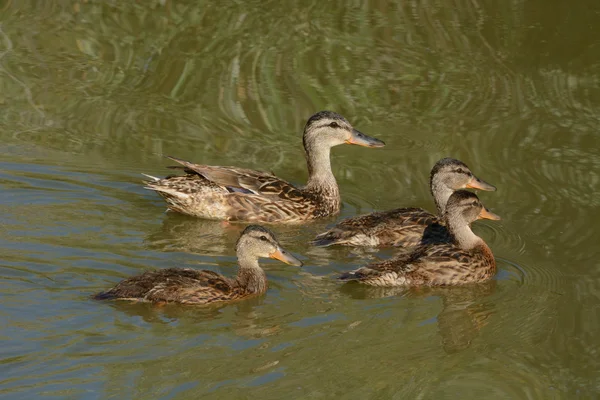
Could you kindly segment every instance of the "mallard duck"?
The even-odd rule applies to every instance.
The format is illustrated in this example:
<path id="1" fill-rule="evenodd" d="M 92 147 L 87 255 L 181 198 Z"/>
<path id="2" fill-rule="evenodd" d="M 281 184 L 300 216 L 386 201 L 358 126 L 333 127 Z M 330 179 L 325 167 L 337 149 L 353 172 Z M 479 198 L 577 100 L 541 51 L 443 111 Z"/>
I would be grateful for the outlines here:
<path id="1" fill-rule="evenodd" d="M 421 208 L 402 208 L 345 219 L 329 230 L 316 236 L 312 244 L 318 246 L 342 245 L 351 246 L 385 247 L 386 246 L 413 247 L 421 243 L 443 242 L 448 240 L 448 234 L 443 224 L 441 217 L 444 213 L 446 204 L 451 194 L 458 189 L 471 188 L 489 191 L 496 191 L 495 187 L 483 181 L 474 175 L 465 163 L 452 158 L 445 158 L 438 161 L 431 170 L 430 179 L 430 188 L 438 212 L 437 216 Z"/>
<path id="2" fill-rule="evenodd" d="M 154 181 L 146 183 L 146 188 L 157 191 L 167 202 L 170 210 L 202 218 L 232 221 L 273 223 L 288 223 L 301 222 L 331 215 L 339 212 L 341 201 L 338 186 L 330 165 L 330 148 L 342 144 L 353 144 L 368 147 L 381 147 L 385 145 L 383 141 L 367 136 L 357 130 L 341 115 L 328 111 L 321 111 L 310 117 L 304 128 L 303 141 L 306 154 L 309 175 L 307 185 L 301 189 L 269 173 L 233 167 L 199 165 L 172 157 L 168 158 L 181 164 L 180 168 L 187 173 L 182 176 L 171 176 L 161 179 L 146 175 Z"/>
<path id="3" fill-rule="evenodd" d="M 451 243 L 420 245 L 411 252 L 403 254 L 382 262 L 374 263 L 342 275 L 339 279 L 347 281 L 357 281 L 364 284 L 375 286 L 433 286 L 454 285 L 475 282 L 482 282 L 492 277 L 496 270 L 496 264 L 491 250 L 483 240 L 472 232 L 470 225 L 473 221 L 483 218 L 499 221 L 500 217 L 485 208 L 474 193 L 464 190 L 460 190 L 453 193 L 448 200 L 444 217 L 445 222 L 452 239 Z"/>
<path id="4" fill-rule="evenodd" d="M 205 304 L 236 300 L 265 293 L 267 289 L 267 279 L 265 273 L 259 265 L 258 261 L 260 257 L 277 259 L 291 265 L 302 266 L 301 262 L 282 248 L 273 233 L 262 226 L 252 225 L 245 228 L 237 242 L 236 247 L 239 268 L 236 279 L 229 278 L 209 270 L 197 270 L 189 268 L 171 268 L 146 272 L 140 275 L 131 277 L 122 281 L 112 288 L 93 296 L 99 300 L 116 299 L 160 303 Z"/>

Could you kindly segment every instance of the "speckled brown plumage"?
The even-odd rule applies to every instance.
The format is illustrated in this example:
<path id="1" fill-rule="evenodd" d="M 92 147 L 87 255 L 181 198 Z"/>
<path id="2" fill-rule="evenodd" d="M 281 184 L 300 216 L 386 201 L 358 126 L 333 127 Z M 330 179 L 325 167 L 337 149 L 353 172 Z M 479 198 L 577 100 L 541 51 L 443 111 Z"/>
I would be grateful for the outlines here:
<path id="1" fill-rule="evenodd" d="M 299 188 L 269 173 L 235 167 L 199 165 L 172 157 L 168 157 L 181 164 L 186 175 L 178 176 L 170 176 L 162 179 L 148 176 L 154 180 L 146 183 L 146 188 L 156 191 L 165 199 L 170 210 L 202 218 L 233 221 L 273 223 L 298 223 L 335 214 L 340 210 L 341 201 L 338 187 L 330 165 L 330 147 L 345 143 L 362 145 L 368 147 L 382 147 L 384 143 L 376 139 L 368 137 L 353 128 L 345 118 L 333 112 L 323 111 L 312 116 L 306 124 L 303 137 L 309 173 L 308 183 L 305 187 Z"/>
<path id="2" fill-rule="evenodd" d="M 373 286 L 441 286 L 484 281 L 495 275 L 496 265 L 492 252 L 484 241 L 473 233 L 470 228 L 470 223 L 478 218 L 500 219 L 496 215 L 491 213 L 483 207 L 475 194 L 464 190 L 459 190 L 452 195 L 448 201 L 447 208 L 444 218 L 452 239 L 452 243 L 432 244 L 420 245 L 412 251 L 381 262 L 371 264 L 354 271 L 342 275 L 339 279 L 356 281 Z"/>
<path id="3" fill-rule="evenodd" d="M 436 223 L 435 230 L 431 229 L 428 238 L 430 242 L 447 240 L 447 233 L 445 227 L 439 224 L 439 219 L 428 211 L 418 208 L 401 208 L 387 211 L 377 212 L 357 217 L 345 219 L 328 231 L 317 236 L 312 244 L 319 246 L 339 245 L 377 247 L 392 246 L 411 247 L 420 244 L 425 230 L 429 225 Z"/>
<path id="4" fill-rule="evenodd" d="M 250 294 L 244 289 L 239 287 L 234 280 L 220 275 L 216 272 L 205 270 L 200 271 L 187 268 L 170 268 L 156 271 L 148 271 L 140 275 L 126 279 L 107 291 L 96 295 L 96 299 L 115 299 L 134 300 L 152 302 L 173 302 L 186 304 L 191 303 L 208 303 L 227 300 L 236 297 L 244 297 Z"/>
<path id="5" fill-rule="evenodd" d="M 116 299 L 140 301 L 157 303 L 162 302 L 188 304 L 207 304 L 211 303 L 236 300 L 264 293 L 267 289 L 267 279 L 265 274 L 258 264 L 258 257 L 264 257 L 275 258 L 290 264 L 301 265 L 301 262 L 281 248 L 272 232 L 262 227 L 251 225 L 246 228 L 241 235 L 236 246 L 239 266 L 238 274 L 235 279 L 229 278 L 209 270 L 196 270 L 188 268 L 171 268 L 154 271 L 148 271 L 140 275 L 125 279 L 112 288 L 94 296 L 95 299 L 102 300 Z"/>
<path id="6" fill-rule="evenodd" d="M 401 208 L 393 210 L 373 213 L 361 216 L 345 219 L 329 230 L 316 236 L 312 244 L 319 246 L 337 245 L 379 247 L 393 246 L 409 248 L 422 244 L 446 243 L 450 238 L 442 218 L 420 208 Z M 475 176 L 464 163 L 456 159 L 444 158 L 436 163 L 432 169 L 430 176 L 430 189 L 435 201 L 438 215 L 443 215 L 446 203 L 450 195 L 456 190 L 467 187 L 478 188 L 484 190 L 495 190 L 495 187 L 484 182 Z"/>

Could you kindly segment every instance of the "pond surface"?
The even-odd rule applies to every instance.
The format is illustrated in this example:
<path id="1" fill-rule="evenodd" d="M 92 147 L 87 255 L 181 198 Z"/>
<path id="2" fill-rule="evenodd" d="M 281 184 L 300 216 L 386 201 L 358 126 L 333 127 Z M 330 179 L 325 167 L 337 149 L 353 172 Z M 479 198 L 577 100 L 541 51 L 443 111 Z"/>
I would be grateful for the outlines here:
<path id="1" fill-rule="evenodd" d="M 136 399 L 311 398 L 318 399 L 438 399 L 442 398 L 541 399 L 594 398 L 600 390 L 600 258 L 597 229 L 600 220 L 600 4 L 595 0 L 572 2 L 549 0 L 473 0 L 305 2 L 111 1 L 0 1 L 0 398 Z M 154 192 L 142 189 L 142 174 L 168 175 L 166 154 L 205 164 L 232 165 L 267 170 L 300 185 L 308 177 L 300 137 L 306 118 L 321 109 L 332 109 L 347 117 L 357 128 L 388 143 L 382 150 L 340 145 L 332 151 L 332 163 L 344 201 L 341 215 L 304 226 L 273 227 L 283 245 L 306 262 L 302 269 L 267 260 L 263 264 L 271 284 L 266 296 L 221 307 L 153 306 L 92 301 L 88 296 L 144 270 L 176 266 L 215 270 L 230 276 L 236 274 L 234 243 L 243 227 L 165 213 L 165 204 Z M 406 205 L 434 209 L 427 178 L 434 162 L 447 155 L 465 161 L 479 177 L 499 187 L 496 193 L 479 193 L 483 203 L 504 219 L 476 223 L 473 229 L 487 241 L 498 260 L 499 272 L 491 283 L 454 289 L 395 292 L 342 287 L 333 279 L 340 273 L 392 255 L 391 251 L 310 248 L 307 241 L 339 218 Z"/>

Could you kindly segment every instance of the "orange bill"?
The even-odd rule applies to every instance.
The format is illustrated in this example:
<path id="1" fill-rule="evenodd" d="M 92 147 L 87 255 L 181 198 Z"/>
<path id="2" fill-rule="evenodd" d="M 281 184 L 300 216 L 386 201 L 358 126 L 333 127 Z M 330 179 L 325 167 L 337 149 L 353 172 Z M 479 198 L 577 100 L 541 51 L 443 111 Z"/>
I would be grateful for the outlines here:
<path id="1" fill-rule="evenodd" d="M 352 136 L 344 142 L 347 144 L 352 144 L 366 147 L 370 147 L 374 148 L 386 146 L 384 142 L 378 139 L 368 136 L 357 130 L 353 128 Z"/>
<path id="2" fill-rule="evenodd" d="M 499 220 L 501 219 L 501 217 L 485 208 L 482 208 L 481 212 L 479 214 L 478 219 L 482 219 Z"/>
<path id="3" fill-rule="evenodd" d="M 287 264 L 293 265 L 296 266 L 301 266 L 303 265 L 301 261 L 296 258 L 286 251 L 280 248 L 277 248 L 277 250 L 269 255 L 270 257 L 271 258 L 279 260 Z"/>
<path id="4" fill-rule="evenodd" d="M 467 182 L 466 188 L 478 189 L 486 191 L 496 191 L 496 187 L 474 176 L 473 177 L 468 184 Z"/>

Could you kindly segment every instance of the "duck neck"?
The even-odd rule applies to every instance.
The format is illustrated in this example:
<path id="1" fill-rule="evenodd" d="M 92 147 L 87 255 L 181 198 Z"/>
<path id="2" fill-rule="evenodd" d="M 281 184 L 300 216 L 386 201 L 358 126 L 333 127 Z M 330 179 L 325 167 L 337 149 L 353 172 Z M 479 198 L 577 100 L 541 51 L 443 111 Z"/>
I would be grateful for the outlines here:
<path id="1" fill-rule="evenodd" d="M 266 275 L 260 266 L 256 257 L 252 257 L 242 252 L 238 256 L 238 260 L 239 268 L 236 280 L 237 283 L 240 288 L 249 293 L 264 293 L 267 289 L 267 280 Z"/>
<path id="2" fill-rule="evenodd" d="M 319 194 L 323 194 L 329 197 L 339 198 L 339 189 L 331 168 L 330 157 L 330 147 L 324 146 L 322 147 L 311 147 L 306 151 L 308 168 L 309 175 L 306 187 L 307 190 Z"/>
<path id="3" fill-rule="evenodd" d="M 460 248 L 465 250 L 474 248 L 482 242 L 482 239 L 476 235 L 475 235 L 470 226 L 470 224 L 465 221 L 460 220 L 458 221 L 451 218 L 446 220 L 447 227 L 450 233 L 454 239 L 455 242 Z"/>
<path id="4" fill-rule="evenodd" d="M 447 202 L 449 198 L 452 194 L 453 190 L 441 181 L 440 182 L 439 178 L 434 176 L 434 177 L 431 181 L 430 190 L 435 202 L 438 213 L 439 216 L 443 216 L 445 212 Z"/>

